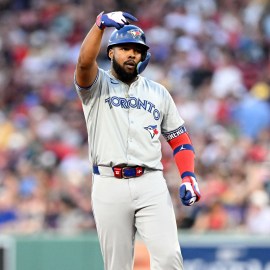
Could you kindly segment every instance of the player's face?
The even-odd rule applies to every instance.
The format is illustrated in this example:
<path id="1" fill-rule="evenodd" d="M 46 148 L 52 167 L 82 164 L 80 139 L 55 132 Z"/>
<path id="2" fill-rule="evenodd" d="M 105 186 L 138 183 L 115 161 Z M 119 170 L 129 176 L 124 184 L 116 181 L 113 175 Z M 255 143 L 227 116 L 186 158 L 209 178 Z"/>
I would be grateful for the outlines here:
<path id="1" fill-rule="evenodd" d="M 109 56 L 111 57 L 112 61 L 112 67 L 114 72 L 118 79 L 119 79 L 124 82 L 130 82 L 134 81 L 138 74 L 136 68 L 141 59 L 142 53 L 141 48 L 134 44 L 125 44 L 120 46 L 115 47 L 110 51 Z"/>

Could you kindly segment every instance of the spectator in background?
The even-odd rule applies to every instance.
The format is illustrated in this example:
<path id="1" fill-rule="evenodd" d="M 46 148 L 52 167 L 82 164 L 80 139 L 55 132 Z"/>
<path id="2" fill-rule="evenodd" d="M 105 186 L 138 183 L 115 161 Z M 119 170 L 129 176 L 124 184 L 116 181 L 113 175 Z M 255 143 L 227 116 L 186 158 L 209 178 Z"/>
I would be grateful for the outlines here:
<path id="1" fill-rule="evenodd" d="M 270 89 L 269 85 L 265 82 L 259 82 L 254 85 L 250 91 L 245 93 L 240 99 L 238 105 L 235 109 L 234 116 L 235 123 L 239 126 L 240 137 L 241 136 L 249 138 L 254 141 L 258 139 L 261 133 L 265 131 L 270 130 L 270 102 L 269 104 L 270 96 Z"/>
<path id="2" fill-rule="evenodd" d="M 56 224 L 56 228 L 58 232 L 59 232 L 67 234 L 75 234 L 79 232 L 82 232 L 88 229 L 90 229 L 94 227 L 94 222 L 92 217 L 92 219 L 83 212 L 79 207 L 76 202 L 70 195 L 66 194 L 61 194 L 59 200 L 59 214 L 57 218 Z"/>
<path id="3" fill-rule="evenodd" d="M 216 65 L 211 82 L 211 87 L 213 94 L 216 98 L 223 98 L 230 95 L 239 96 L 243 94 L 245 90 L 244 88 L 243 75 L 240 69 L 237 67 L 236 62 L 237 61 L 231 50 L 225 47 L 220 50 L 217 54 L 217 61 Z"/>
<path id="4" fill-rule="evenodd" d="M 217 231 L 223 231 L 228 229 L 229 227 L 229 216 L 225 208 L 223 203 L 220 201 L 215 201 L 211 206 L 210 208 L 206 208 L 204 209 L 199 213 L 193 226 L 193 230 L 196 232 Z"/>
<path id="5" fill-rule="evenodd" d="M 264 191 L 266 190 L 255 190 L 255 191 L 251 193 L 248 204 L 248 207 L 246 215 L 247 232 L 249 233 L 256 234 L 269 234 L 270 232 L 270 214 L 269 195 Z"/>

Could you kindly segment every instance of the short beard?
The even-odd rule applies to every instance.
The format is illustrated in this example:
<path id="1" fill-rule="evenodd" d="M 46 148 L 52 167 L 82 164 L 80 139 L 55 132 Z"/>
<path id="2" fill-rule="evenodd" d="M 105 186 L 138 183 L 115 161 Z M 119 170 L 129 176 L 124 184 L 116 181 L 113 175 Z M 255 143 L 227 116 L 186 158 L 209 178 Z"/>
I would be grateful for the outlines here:
<path id="1" fill-rule="evenodd" d="M 112 66 L 114 70 L 118 76 L 118 79 L 125 83 L 129 83 L 133 81 L 134 81 L 138 74 L 136 68 L 133 73 L 129 73 L 124 70 L 117 62 L 113 56 L 112 61 Z"/>

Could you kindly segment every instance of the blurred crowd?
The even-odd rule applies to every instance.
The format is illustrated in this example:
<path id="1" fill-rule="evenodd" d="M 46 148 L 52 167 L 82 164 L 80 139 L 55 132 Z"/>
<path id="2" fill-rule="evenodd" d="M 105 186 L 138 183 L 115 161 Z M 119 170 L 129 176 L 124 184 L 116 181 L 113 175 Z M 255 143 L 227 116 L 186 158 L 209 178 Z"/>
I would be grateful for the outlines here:
<path id="1" fill-rule="evenodd" d="M 132 0 L 128 1 L 100 0 L 0 0 L 0 233 L 28 234 L 48 231 L 68 233 L 86 232 L 95 228 L 91 205 L 91 172 L 88 159 L 87 134 L 82 109 L 73 85 L 73 75 L 80 47 L 84 37 L 101 11 L 125 10 L 140 19 L 137 24 L 144 30 L 152 56 L 151 61 L 143 75 L 163 84 L 172 95 L 192 139 L 196 153 L 196 173 L 202 195 L 201 202 L 192 207 L 183 207 L 178 197 L 178 190 L 181 180 L 173 160 L 172 150 L 162 138 L 163 161 L 164 169 L 175 208 L 179 228 L 201 233 L 212 231 L 234 231 L 258 234 L 270 234 L 270 30 L 270 0 L 158 0 Z M 106 56 L 106 45 L 111 29 L 106 29 L 98 64 L 107 70 L 110 64 Z"/>

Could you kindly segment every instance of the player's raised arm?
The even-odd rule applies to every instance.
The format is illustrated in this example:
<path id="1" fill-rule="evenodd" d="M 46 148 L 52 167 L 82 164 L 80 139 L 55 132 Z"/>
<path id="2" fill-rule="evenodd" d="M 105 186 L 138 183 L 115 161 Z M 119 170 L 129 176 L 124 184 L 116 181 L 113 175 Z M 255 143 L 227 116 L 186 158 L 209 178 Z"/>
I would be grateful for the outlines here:
<path id="1" fill-rule="evenodd" d="M 96 24 L 91 29 L 88 33 L 83 42 L 80 50 L 75 72 L 76 80 L 79 86 L 83 87 L 87 87 L 91 85 L 94 81 L 96 77 L 98 68 L 96 60 L 97 57 L 99 52 L 101 41 L 103 34 L 103 30 L 101 31 Z"/>
<path id="2" fill-rule="evenodd" d="M 105 27 L 114 27 L 118 29 L 122 28 L 124 25 L 129 24 L 128 20 L 137 21 L 135 17 L 128 13 L 119 11 L 104 14 L 103 12 L 98 15 L 96 19 L 96 22 L 86 36 L 83 42 L 80 50 L 75 74 L 78 85 L 82 87 L 89 87 L 94 81 L 97 75 L 98 67 L 96 60 L 99 52 L 102 38 Z"/>

